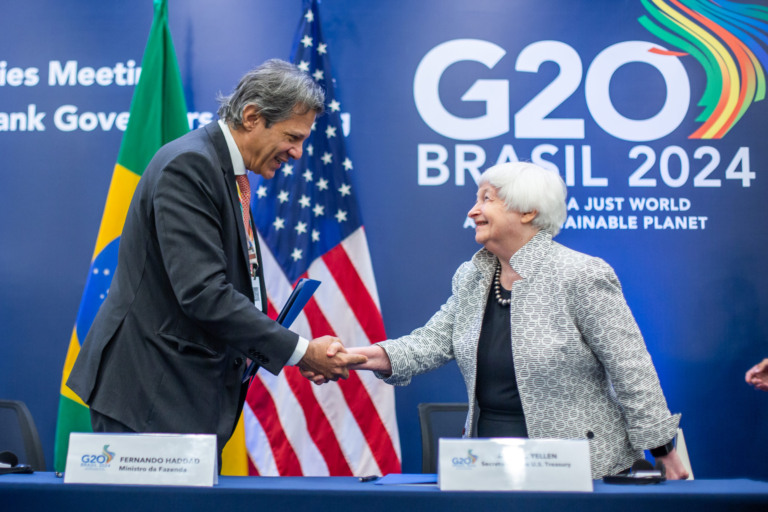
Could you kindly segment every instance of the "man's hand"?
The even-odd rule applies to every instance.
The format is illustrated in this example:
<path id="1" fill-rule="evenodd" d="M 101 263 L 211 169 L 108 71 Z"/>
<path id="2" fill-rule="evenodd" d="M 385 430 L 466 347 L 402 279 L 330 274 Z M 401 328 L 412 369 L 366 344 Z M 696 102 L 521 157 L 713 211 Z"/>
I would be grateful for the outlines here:
<path id="1" fill-rule="evenodd" d="M 329 345 L 326 353 L 327 357 L 331 358 L 335 356 L 340 352 L 348 353 L 350 357 L 356 355 L 365 357 L 361 362 L 349 362 L 348 368 L 355 370 L 367 370 L 378 371 L 384 374 L 390 374 L 392 370 L 390 360 L 386 353 L 378 344 L 362 347 L 355 347 L 345 348 L 338 340 Z M 301 370 L 301 375 L 318 385 L 327 383 L 329 379 L 320 374 L 310 371 Z"/>
<path id="2" fill-rule="evenodd" d="M 364 355 L 349 354 L 337 338 L 329 336 L 324 336 L 311 341 L 304 356 L 297 365 L 300 369 L 302 374 L 306 376 L 310 374 L 325 381 L 335 381 L 340 378 L 347 379 L 349 375 L 348 365 L 364 364 L 367 359 Z M 333 349 L 329 348 L 333 345 Z"/>
<path id="3" fill-rule="evenodd" d="M 768 391 L 768 359 L 765 359 L 746 372 L 745 379 L 747 383 L 762 391 Z"/>

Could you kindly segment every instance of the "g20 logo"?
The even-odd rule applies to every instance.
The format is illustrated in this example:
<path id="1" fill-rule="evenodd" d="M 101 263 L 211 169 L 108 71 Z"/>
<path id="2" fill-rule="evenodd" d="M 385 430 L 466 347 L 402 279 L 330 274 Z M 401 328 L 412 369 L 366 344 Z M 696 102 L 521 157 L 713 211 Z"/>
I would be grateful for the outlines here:
<path id="1" fill-rule="evenodd" d="M 664 137 L 676 129 L 686 116 L 690 102 L 690 85 L 687 73 L 679 59 L 653 43 L 641 41 L 625 41 L 610 46 L 597 55 L 586 72 L 585 83 L 585 100 L 591 116 L 604 131 L 620 139 L 631 141 L 650 141 Z M 423 120 L 437 133 L 458 140 L 483 140 L 510 132 L 509 101 L 509 81 L 502 79 L 479 79 L 461 97 L 461 101 L 484 101 L 486 106 L 484 115 L 471 118 L 462 118 L 450 113 L 440 101 L 439 84 L 443 74 L 452 64 L 463 61 L 477 61 L 492 70 L 507 52 L 492 42 L 474 39 L 456 39 L 440 44 L 428 52 L 420 62 L 414 77 L 414 97 L 416 106 Z M 581 57 L 572 47 L 563 42 L 550 40 L 532 43 L 521 51 L 515 63 L 516 71 L 536 73 L 544 62 L 554 62 L 561 68 L 558 76 L 514 114 L 514 132 L 516 138 L 585 139 L 584 119 L 570 118 L 553 118 L 549 115 L 574 93 L 582 82 L 583 70 Z M 609 86 L 614 73 L 622 66 L 632 62 L 642 62 L 653 66 L 661 75 L 666 86 L 666 98 L 659 111 L 648 119 L 630 119 L 620 113 L 611 102 Z"/>
<path id="2" fill-rule="evenodd" d="M 449 111 L 457 104 L 443 104 L 439 89 L 448 69 L 459 62 L 474 62 L 493 71 L 507 54 L 504 48 L 483 39 L 456 39 L 439 44 L 427 52 L 417 66 L 413 81 L 414 102 L 422 120 L 436 133 L 458 141 L 482 141 L 514 132 L 515 139 L 544 139 L 529 152 L 530 161 L 563 174 L 567 186 L 575 186 L 579 180 L 584 187 L 608 187 L 608 172 L 618 176 L 629 170 L 627 186 L 634 187 L 721 187 L 729 180 L 748 188 L 757 175 L 750 167 L 750 146 L 723 147 L 670 144 L 666 148 L 644 143 L 664 138 L 692 119 L 699 126 L 692 128 L 688 139 L 722 139 L 747 112 L 751 105 L 766 98 L 765 77 L 768 66 L 768 29 L 760 14 L 764 8 L 733 2 L 679 2 L 675 0 L 641 1 L 647 13 L 635 20 L 670 49 L 650 41 L 624 41 L 608 46 L 586 64 L 577 50 L 562 41 L 548 40 L 534 42 L 523 48 L 514 60 L 514 72 L 547 75 L 546 83 L 523 97 L 524 104 L 511 113 L 510 90 L 515 76 L 484 78 L 470 76 L 466 88 L 457 91 L 461 101 L 472 105 L 461 113 Z M 435 186 L 449 182 L 452 163 L 456 186 L 464 186 L 467 173 L 477 182 L 489 148 L 498 151 L 497 163 L 519 160 L 513 144 L 501 139 L 487 148 L 478 144 L 456 143 L 451 163 L 448 146 L 432 142 L 418 144 L 418 185 Z M 585 121 L 591 118 L 604 132 L 620 140 L 636 142 L 627 152 L 628 166 L 611 164 L 600 176 L 593 172 L 591 143 L 579 145 L 571 141 L 585 140 Z M 638 119 L 623 115 L 617 96 L 611 98 L 611 83 L 621 68 L 632 63 L 641 63 L 649 73 L 662 79 L 647 80 L 636 73 L 630 86 L 651 89 L 653 102 L 648 102 Z M 706 83 L 692 86 L 687 71 L 698 63 Z M 572 108 L 578 90 L 588 115 L 574 114 Z M 549 62 L 557 65 L 557 75 L 549 75 Z M 692 98 L 692 91 L 702 91 L 699 99 Z M 613 86 L 625 87 L 623 79 Z"/>
<path id="3" fill-rule="evenodd" d="M 698 105 L 703 108 L 695 120 L 703 124 L 690 135 L 690 139 L 720 139 L 735 125 L 752 103 L 765 99 L 765 69 L 768 65 L 768 36 L 762 6 L 728 2 L 684 2 L 657 0 L 642 3 L 647 12 L 636 20 L 650 33 L 680 50 L 671 51 L 653 43 L 642 41 L 628 41 L 617 43 L 600 52 L 591 63 L 585 77 L 585 100 L 590 113 L 597 124 L 606 132 L 620 139 L 631 141 L 652 141 L 668 135 L 680 125 L 690 108 L 690 83 L 680 58 L 695 59 L 704 71 L 707 83 Z M 414 96 L 417 108 L 425 122 L 438 133 L 459 140 L 480 140 L 498 136 L 509 132 L 509 82 L 505 80 L 477 80 L 462 97 L 462 101 L 483 101 L 486 105 L 485 115 L 467 119 L 455 116 L 446 110 L 439 100 L 438 86 L 443 73 L 450 65 L 462 61 L 476 61 L 492 69 L 506 53 L 504 49 L 488 41 L 473 39 L 457 39 L 438 45 L 426 54 L 419 65 L 414 78 Z M 573 118 L 548 118 L 550 114 L 576 91 L 584 75 L 580 56 L 571 46 L 559 41 L 539 41 L 531 44 L 521 51 L 515 63 L 515 71 L 536 73 L 544 62 L 555 62 L 561 73 L 515 114 L 515 137 L 520 138 L 584 138 L 584 120 Z M 647 119 L 629 119 L 616 110 L 610 99 L 609 84 L 615 72 L 622 66 L 634 62 L 648 63 L 661 74 L 666 90 L 665 102 L 656 114 Z"/>
<path id="4" fill-rule="evenodd" d="M 97 454 L 84 454 L 81 458 L 81 462 L 87 464 L 107 464 L 107 459 L 105 455 L 101 454 L 95 455 Z"/>
<path id="5" fill-rule="evenodd" d="M 478 457 L 472 453 L 472 450 L 468 450 L 467 457 L 453 457 L 451 460 L 452 465 L 455 467 L 464 467 L 468 468 L 474 465 L 477 461 Z"/>
<path id="6" fill-rule="evenodd" d="M 109 450 L 109 445 L 104 445 L 103 449 L 101 454 L 85 454 L 81 456 L 81 463 L 90 465 L 91 464 L 101 465 L 108 464 L 114 459 L 115 453 Z"/>

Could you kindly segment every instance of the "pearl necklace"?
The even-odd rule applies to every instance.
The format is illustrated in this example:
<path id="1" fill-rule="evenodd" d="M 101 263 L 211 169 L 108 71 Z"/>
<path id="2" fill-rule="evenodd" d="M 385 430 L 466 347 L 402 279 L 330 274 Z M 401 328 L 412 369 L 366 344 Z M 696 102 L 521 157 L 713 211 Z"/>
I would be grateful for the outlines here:
<path id="1" fill-rule="evenodd" d="M 511 302 L 511 298 L 502 298 L 501 291 L 500 277 L 501 275 L 501 266 L 502 265 L 498 264 L 495 271 L 493 285 L 495 298 L 499 305 L 503 307 L 508 307 Z"/>

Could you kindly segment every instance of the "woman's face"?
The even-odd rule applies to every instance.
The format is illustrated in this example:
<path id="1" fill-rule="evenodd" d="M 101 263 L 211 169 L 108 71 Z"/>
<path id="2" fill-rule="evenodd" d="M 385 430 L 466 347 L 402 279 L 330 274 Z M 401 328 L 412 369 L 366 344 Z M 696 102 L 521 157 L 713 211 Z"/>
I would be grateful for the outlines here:
<path id="1" fill-rule="evenodd" d="M 519 212 L 508 210 L 504 201 L 498 195 L 497 189 L 489 184 L 483 184 L 478 190 L 476 203 L 468 213 L 468 217 L 474 221 L 476 226 L 475 239 L 479 243 L 496 255 L 498 249 L 514 245 L 516 240 L 520 237 L 523 225 L 522 216 Z"/>

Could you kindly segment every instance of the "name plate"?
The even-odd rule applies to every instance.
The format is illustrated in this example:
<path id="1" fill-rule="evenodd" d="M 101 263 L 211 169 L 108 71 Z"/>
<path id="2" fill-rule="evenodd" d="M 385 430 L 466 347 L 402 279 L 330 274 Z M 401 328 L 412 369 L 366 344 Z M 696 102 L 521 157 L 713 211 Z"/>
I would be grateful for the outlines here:
<path id="1" fill-rule="evenodd" d="M 483 439 L 439 439 L 438 482 L 440 490 L 481 491 L 562 491 L 593 492 L 588 442 L 583 440 L 498 438 Z"/>
<path id="2" fill-rule="evenodd" d="M 216 436 L 209 434 L 163 434 L 71 433 L 68 450 L 64 478 L 65 483 L 156 485 L 179 486 L 212 486 L 218 482 L 218 462 Z"/>

